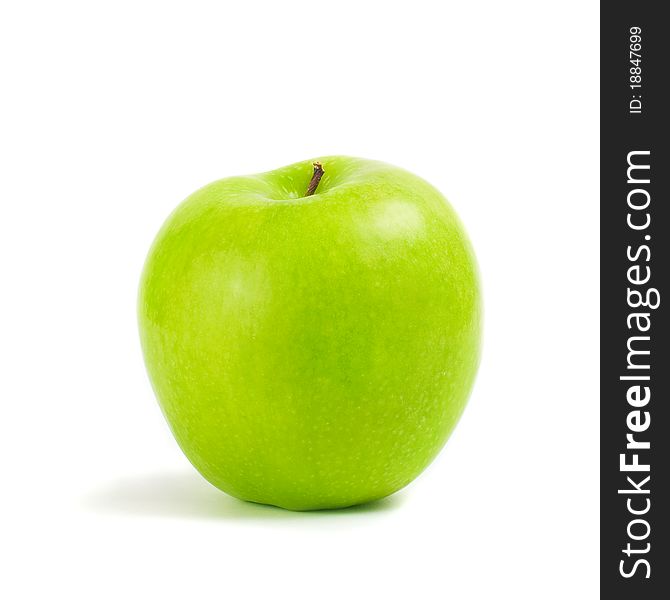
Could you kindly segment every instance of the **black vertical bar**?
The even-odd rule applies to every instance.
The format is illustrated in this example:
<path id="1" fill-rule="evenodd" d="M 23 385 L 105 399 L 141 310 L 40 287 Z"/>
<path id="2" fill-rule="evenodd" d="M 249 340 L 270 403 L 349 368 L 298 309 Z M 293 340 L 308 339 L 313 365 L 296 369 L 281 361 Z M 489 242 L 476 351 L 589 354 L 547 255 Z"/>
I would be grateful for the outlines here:
<path id="1" fill-rule="evenodd" d="M 670 108 L 670 32 L 663 2 L 624 1 L 601 2 L 601 444 L 601 590 L 603 598 L 628 598 L 636 600 L 670 598 L 670 563 L 668 521 L 670 509 L 670 363 L 668 319 L 670 300 L 670 222 L 668 218 L 670 165 L 669 134 L 666 115 Z"/>

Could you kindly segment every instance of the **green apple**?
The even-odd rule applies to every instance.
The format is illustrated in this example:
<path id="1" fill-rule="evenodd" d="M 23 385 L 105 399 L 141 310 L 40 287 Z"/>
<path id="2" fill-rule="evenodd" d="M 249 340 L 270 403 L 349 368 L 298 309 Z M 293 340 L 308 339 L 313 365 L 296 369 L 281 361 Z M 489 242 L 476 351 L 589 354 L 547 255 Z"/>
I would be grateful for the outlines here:
<path id="1" fill-rule="evenodd" d="M 298 510 L 344 507 L 383 498 L 411 482 L 438 454 L 464 409 L 478 367 L 481 318 L 480 291 L 474 254 L 459 219 L 440 192 L 414 174 L 381 162 L 335 155 L 295 164 L 264 174 L 223 179 L 196 191 L 171 214 L 157 236 L 146 260 L 139 291 L 139 324 L 146 365 L 159 403 L 182 450 L 202 475 L 218 488 L 240 499 Z"/>

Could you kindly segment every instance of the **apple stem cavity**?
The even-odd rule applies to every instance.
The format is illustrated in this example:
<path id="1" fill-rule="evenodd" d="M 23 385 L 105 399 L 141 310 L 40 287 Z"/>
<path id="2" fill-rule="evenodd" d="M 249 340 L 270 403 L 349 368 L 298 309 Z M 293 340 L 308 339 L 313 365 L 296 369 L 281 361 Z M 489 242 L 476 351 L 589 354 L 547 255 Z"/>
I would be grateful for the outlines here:
<path id="1" fill-rule="evenodd" d="M 324 172 L 321 162 L 313 162 L 314 171 L 307 190 L 305 196 L 310 196 L 314 194 L 324 173 Z"/>

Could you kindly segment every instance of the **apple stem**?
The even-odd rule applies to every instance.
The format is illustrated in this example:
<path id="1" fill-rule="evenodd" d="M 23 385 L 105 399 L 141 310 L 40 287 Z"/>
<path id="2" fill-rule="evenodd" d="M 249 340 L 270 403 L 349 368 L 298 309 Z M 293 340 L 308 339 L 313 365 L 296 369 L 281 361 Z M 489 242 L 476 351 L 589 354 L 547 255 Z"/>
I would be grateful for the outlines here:
<path id="1" fill-rule="evenodd" d="M 314 194 L 324 173 L 324 172 L 321 162 L 313 162 L 314 171 L 307 190 L 305 196 L 310 196 Z"/>

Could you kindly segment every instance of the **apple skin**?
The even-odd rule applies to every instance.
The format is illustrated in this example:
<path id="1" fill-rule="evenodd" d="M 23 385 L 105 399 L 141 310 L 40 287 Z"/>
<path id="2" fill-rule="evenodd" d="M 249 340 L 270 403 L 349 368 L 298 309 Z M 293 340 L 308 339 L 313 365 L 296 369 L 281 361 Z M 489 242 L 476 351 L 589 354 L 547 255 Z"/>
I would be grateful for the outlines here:
<path id="1" fill-rule="evenodd" d="M 481 317 L 480 289 L 474 252 L 454 211 L 437 190 L 413 174 L 381 162 L 342 156 L 320 157 L 325 173 L 314 196 L 304 197 L 313 171 L 312 159 L 263 174 L 219 180 L 195 192 L 171 214 L 157 236 L 146 261 L 139 290 L 139 328 L 147 369 L 160 405 L 179 445 L 198 471 L 215 486 L 240 499 L 298 510 L 346 507 L 385 497 L 410 483 L 437 455 L 460 417 L 472 387 L 479 360 Z"/>

